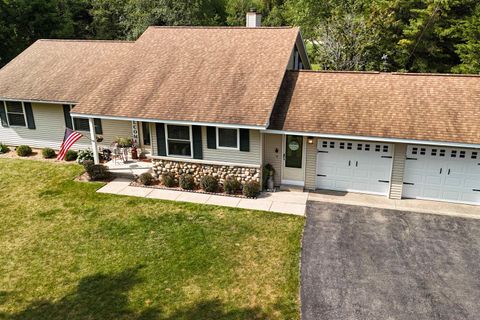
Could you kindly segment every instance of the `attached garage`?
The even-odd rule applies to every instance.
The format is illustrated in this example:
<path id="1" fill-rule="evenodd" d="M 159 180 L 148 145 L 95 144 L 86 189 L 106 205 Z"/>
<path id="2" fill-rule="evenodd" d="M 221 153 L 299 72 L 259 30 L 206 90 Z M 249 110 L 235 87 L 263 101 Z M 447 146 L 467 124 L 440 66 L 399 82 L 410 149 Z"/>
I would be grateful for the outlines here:
<path id="1" fill-rule="evenodd" d="M 387 195 L 389 191 L 392 166 L 393 150 L 393 145 L 382 143 L 360 141 L 338 140 L 319 139 L 317 146 L 316 173 L 316 188 L 321 189 Z"/>
<path id="2" fill-rule="evenodd" d="M 471 204 L 480 204 L 480 150 L 476 149 L 449 148 L 445 147 L 431 146 L 409 145 L 407 149 L 404 178 L 403 197 L 408 198 L 439 200 Z"/>

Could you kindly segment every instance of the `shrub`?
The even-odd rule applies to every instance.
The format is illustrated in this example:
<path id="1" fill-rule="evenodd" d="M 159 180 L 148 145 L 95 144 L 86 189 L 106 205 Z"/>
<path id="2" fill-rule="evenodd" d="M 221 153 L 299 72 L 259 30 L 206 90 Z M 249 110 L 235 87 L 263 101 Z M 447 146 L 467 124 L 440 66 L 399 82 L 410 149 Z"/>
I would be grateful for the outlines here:
<path id="1" fill-rule="evenodd" d="M 98 180 L 106 180 L 110 178 L 111 174 L 107 167 L 103 165 L 99 164 L 94 164 L 93 160 L 85 160 L 83 163 L 84 168 L 90 177 L 90 179 L 95 181 Z"/>
<path id="2" fill-rule="evenodd" d="M 170 188 L 175 186 L 175 176 L 173 173 L 169 172 L 162 174 L 161 178 L 163 183 L 165 186 Z"/>
<path id="3" fill-rule="evenodd" d="M 143 173 L 139 176 L 139 180 L 141 184 L 148 186 L 153 184 L 154 180 L 153 176 L 150 173 L 146 172 L 147 173 Z"/>
<path id="4" fill-rule="evenodd" d="M 209 175 L 205 175 L 207 176 L 203 176 L 200 181 L 200 185 L 203 190 L 207 192 L 217 192 L 218 190 L 219 185 L 218 180 L 217 178 Z"/>
<path id="5" fill-rule="evenodd" d="M 56 154 L 54 150 L 50 148 L 47 147 L 47 148 L 42 149 L 42 154 L 43 158 L 48 159 L 54 158 Z"/>
<path id="6" fill-rule="evenodd" d="M 5 144 L 1 143 L 0 144 L 0 154 L 6 153 L 10 151 L 10 150 Z"/>
<path id="7" fill-rule="evenodd" d="M 26 157 L 32 154 L 32 150 L 29 146 L 25 145 L 21 145 L 16 148 L 16 152 L 18 156 L 22 157 Z"/>
<path id="8" fill-rule="evenodd" d="M 258 182 L 252 181 L 248 181 L 250 182 L 246 182 L 243 187 L 243 195 L 249 198 L 253 198 L 257 196 L 260 190 L 260 186 Z"/>
<path id="9" fill-rule="evenodd" d="M 238 191 L 240 190 L 241 184 L 236 178 L 229 177 L 225 180 L 224 185 L 224 191 L 228 194 L 234 194 Z"/>
<path id="10" fill-rule="evenodd" d="M 132 147 L 133 145 L 133 140 L 131 138 L 121 137 L 117 137 L 116 141 L 115 141 L 118 145 L 118 147 L 127 148 Z"/>
<path id="11" fill-rule="evenodd" d="M 77 159 L 78 155 L 78 153 L 76 151 L 72 150 L 68 150 L 65 156 L 65 160 L 68 161 L 75 161 Z"/>
<path id="12" fill-rule="evenodd" d="M 85 160 L 94 160 L 93 152 L 90 150 L 81 150 L 78 152 L 77 161 L 79 164 L 83 164 Z"/>
<path id="13" fill-rule="evenodd" d="M 181 175 L 179 180 L 179 184 L 182 189 L 189 190 L 193 190 L 195 187 L 195 182 L 193 176 L 189 174 L 184 174 L 182 175 Z"/>

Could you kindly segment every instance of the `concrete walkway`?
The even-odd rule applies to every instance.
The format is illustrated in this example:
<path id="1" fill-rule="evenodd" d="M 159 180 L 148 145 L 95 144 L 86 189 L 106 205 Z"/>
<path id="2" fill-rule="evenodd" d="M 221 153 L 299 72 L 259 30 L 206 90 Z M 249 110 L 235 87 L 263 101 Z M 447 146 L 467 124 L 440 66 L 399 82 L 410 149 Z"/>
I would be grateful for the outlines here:
<path id="1" fill-rule="evenodd" d="M 126 162 L 123 162 L 120 160 L 115 161 L 111 160 L 105 164 L 109 169 L 115 177 L 132 178 L 146 172 L 150 171 L 152 167 L 152 163 L 135 160 L 131 160 Z"/>
<path id="2" fill-rule="evenodd" d="M 391 209 L 404 211 L 436 214 L 470 218 L 480 219 L 480 206 L 458 204 L 445 202 L 409 199 L 396 200 L 388 199 L 387 197 L 356 193 L 352 193 L 329 191 L 319 191 L 309 194 L 308 200 L 311 201 L 328 202 L 332 203 L 353 205 L 387 209 Z"/>
<path id="3" fill-rule="evenodd" d="M 216 205 L 229 207 L 267 211 L 305 216 L 306 204 L 308 197 L 308 192 L 292 192 L 282 191 L 271 193 L 263 193 L 256 199 L 250 199 L 206 194 L 173 190 L 138 187 L 129 186 L 131 179 L 123 178 L 117 178 L 98 190 L 99 193 L 104 193 L 133 196 L 147 198 L 166 200 L 190 202 L 192 203 Z"/>

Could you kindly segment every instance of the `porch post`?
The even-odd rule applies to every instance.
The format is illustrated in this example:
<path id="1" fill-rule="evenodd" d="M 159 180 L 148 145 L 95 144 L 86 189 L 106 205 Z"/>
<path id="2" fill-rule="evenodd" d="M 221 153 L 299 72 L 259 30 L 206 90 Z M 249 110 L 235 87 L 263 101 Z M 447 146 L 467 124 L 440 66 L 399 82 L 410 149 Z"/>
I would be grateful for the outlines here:
<path id="1" fill-rule="evenodd" d="M 88 119 L 89 121 L 90 137 L 92 148 L 93 153 L 94 157 L 94 162 L 95 164 L 99 164 L 99 157 L 97 144 L 95 130 L 95 126 L 93 117 Z"/>

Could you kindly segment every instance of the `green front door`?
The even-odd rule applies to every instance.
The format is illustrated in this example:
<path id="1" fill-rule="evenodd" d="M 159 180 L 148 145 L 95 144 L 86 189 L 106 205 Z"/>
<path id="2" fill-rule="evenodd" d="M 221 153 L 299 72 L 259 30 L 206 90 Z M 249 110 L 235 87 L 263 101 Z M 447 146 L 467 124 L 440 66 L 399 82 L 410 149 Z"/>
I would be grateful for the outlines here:
<path id="1" fill-rule="evenodd" d="M 286 138 L 286 142 L 285 151 L 286 149 L 285 158 L 285 166 L 291 168 L 302 168 L 303 142 L 303 137 L 299 136 L 287 135 Z"/>

